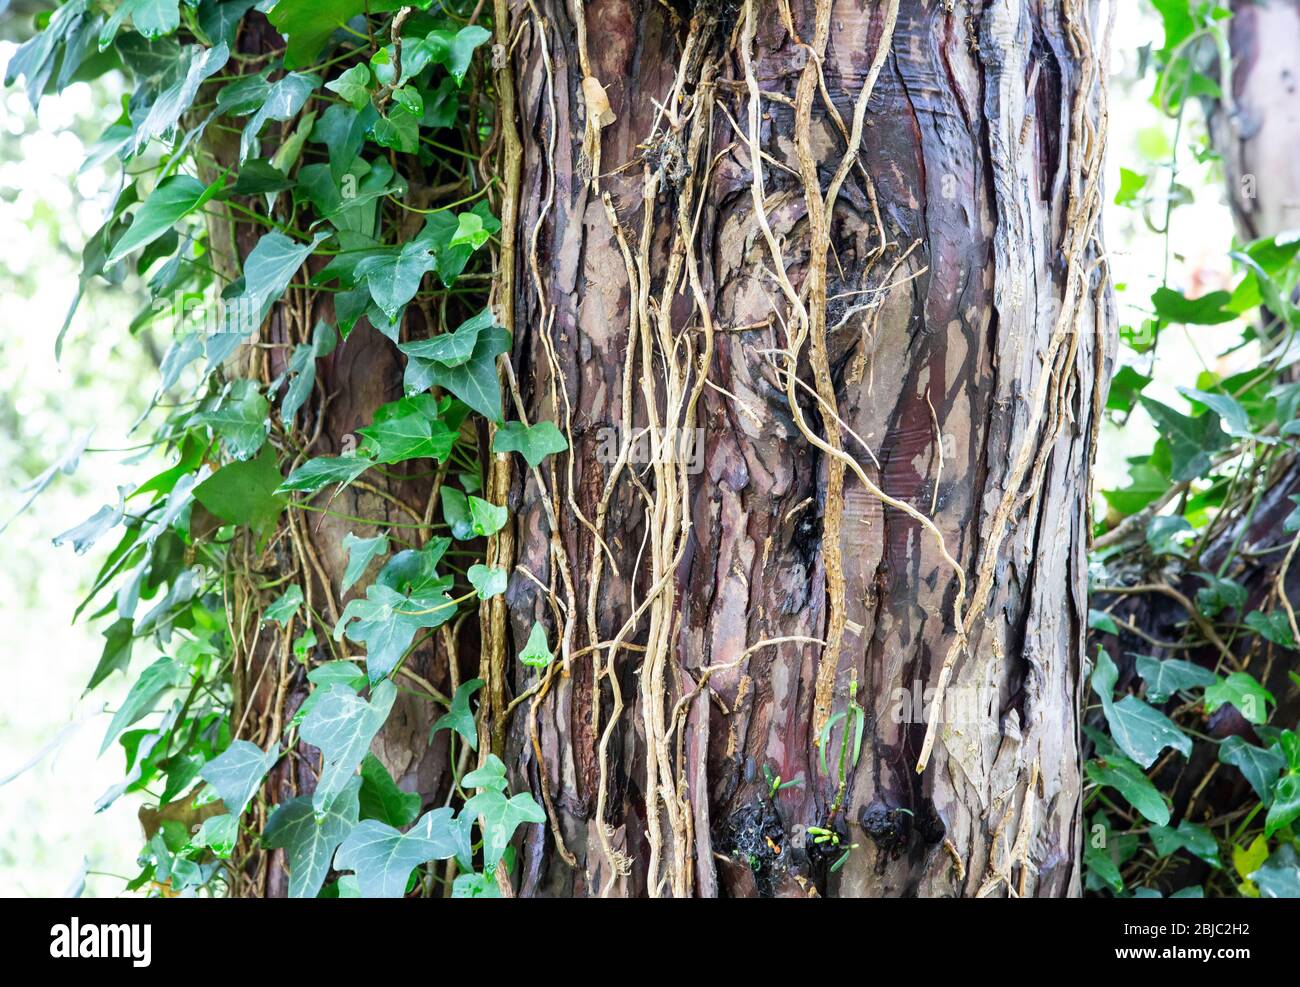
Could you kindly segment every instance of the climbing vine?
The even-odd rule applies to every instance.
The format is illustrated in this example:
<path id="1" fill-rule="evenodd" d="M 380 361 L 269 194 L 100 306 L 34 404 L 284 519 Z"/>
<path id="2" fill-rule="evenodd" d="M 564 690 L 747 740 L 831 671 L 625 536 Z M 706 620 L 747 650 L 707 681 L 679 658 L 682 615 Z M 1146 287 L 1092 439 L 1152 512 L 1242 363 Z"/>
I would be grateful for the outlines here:
<path id="1" fill-rule="evenodd" d="M 125 757 L 125 778 L 99 801 L 101 809 L 128 792 L 144 792 L 161 808 L 142 811 L 147 840 L 128 888 L 163 895 L 256 891 L 266 882 L 267 850 L 282 850 L 292 896 L 509 895 L 515 829 L 547 818 L 530 793 L 513 794 L 484 712 L 498 695 L 504 637 L 485 635 L 482 676 L 438 688 L 409 666 L 412 653 L 438 635 L 453 655 L 459 627 L 478 609 L 489 627 L 507 584 L 508 549 L 500 544 L 508 519 L 500 478 L 515 455 L 533 469 L 568 443 L 553 423 L 507 422 L 498 359 L 511 345 L 510 318 L 493 291 L 495 269 L 511 266 L 513 189 L 500 162 L 518 143 L 495 109 L 509 70 L 483 3 L 374 0 L 70 0 L 46 16 L 10 62 L 7 85 L 22 80 L 32 104 L 73 81 L 120 72 L 130 93 L 88 156 L 120 164 L 116 199 L 85 250 L 80 284 L 138 276 L 151 298 L 130 328 L 169 338 L 149 412 L 136 429 L 171 464 L 60 537 L 81 552 L 116 538 L 78 615 L 105 622 L 104 650 L 87 688 L 123 674 L 132 680 L 101 744 Z M 334 400 L 324 370 L 365 318 L 402 356 L 402 396 L 381 406 L 335 450 L 321 447 Z M 438 806 L 400 788 L 370 749 L 401 693 L 435 707 L 433 734 L 447 734 L 450 782 Z M 343 605 L 324 572 L 313 528 L 324 518 L 346 525 Z M 517 659 L 543 672 L 554 661 L 544 628 L 538 624 Z M 338 509 L 342 491 L 353 492 L 372 514 Z M 315 779 L 310 794 L 271 795 L 297 786 L 303 770 Z M 78 448 L 50 471 L 72 468 Z M 288 785 L 263 784 L 278 769 Z M 145 668 L 133 655 L 159 653 Z"/>

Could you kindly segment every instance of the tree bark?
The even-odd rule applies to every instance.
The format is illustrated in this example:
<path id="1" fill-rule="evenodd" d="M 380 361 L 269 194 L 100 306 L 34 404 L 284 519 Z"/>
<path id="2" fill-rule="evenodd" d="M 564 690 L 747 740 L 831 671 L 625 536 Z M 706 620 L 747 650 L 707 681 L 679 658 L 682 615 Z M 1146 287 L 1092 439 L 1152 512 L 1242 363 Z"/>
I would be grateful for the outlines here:
<path id="1" fill-rule="evenodd" d="M 514 405 L 529 421 L 554 420 L 568 433 L 571 453 L 511 479 L 517 567 L 506 600 L 516 649 L 539 619 L 560 657 L 543 678 L 520 664 L 505 668 L 520 704 L 500 738 L 516 780 L 542 795 L 552 823 L 525 836 L 519 890 L 529 895 L 1061 895 L 1078 893 L 1079 812 L 1078 715 L 1083 657 L 1089 471 L 1112 350 L 1111 307 L 1098 227 L 1105 126 L 1104 48 L 1087 2 L 724 2 L 689 8 L 639 0 L 533 0 L 510 7 L 521 169 L 510 290 L 496 302 L 514 332 Z M 700 430 L 697 456 L 682 455 L 676 437 Z"/>

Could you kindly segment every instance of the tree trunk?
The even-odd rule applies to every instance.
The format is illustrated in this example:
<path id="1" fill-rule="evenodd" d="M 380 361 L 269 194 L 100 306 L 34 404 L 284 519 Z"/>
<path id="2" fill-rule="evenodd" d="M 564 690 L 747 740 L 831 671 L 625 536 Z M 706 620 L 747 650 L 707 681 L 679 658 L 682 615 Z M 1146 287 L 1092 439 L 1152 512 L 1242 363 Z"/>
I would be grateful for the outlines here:
<path id="1" fill-rule="evenodd" d="M 529 828 L 521 854 L 523 895 L 1060 895 L 1078 893 L 1078 721 L 1083 653 L 1089 470 L 1111 351 L 1111 307 L 1098 227 L 1105 127 L 1103 49 L 1087 2 L 747 2 L 675 7 L 646 0 L 536 0 L 510 10 L 520 149 L 519 209 L 497 308 L 514 334 L 514 406 L 530 421 L 556 421 L 569 435 L 571 452 L 509 481 L 517 565 L 507 599 L 515 649 L 541 620 L 560 658 L 497 734 L 513 772 L 544 799 L 552 825 Z M 538 673 L 510 663 L 508 691 L 521 697 Z"/>

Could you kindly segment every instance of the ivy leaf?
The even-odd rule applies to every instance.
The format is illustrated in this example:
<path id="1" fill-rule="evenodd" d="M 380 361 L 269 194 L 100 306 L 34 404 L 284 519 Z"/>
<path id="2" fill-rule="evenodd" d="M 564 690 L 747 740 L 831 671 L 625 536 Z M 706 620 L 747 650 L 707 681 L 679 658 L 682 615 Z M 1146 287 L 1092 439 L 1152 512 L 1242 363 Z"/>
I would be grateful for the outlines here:
<path id="1" fill-rule="evenodd" d="M 1233 321 L 1238 315 L 1224 307 L 1232 300 L 1228 291 L 1209 292 L 1195 299 L 1189 299 L 1176 290 L 1166 287 L 1160 287 L 1152 294 L 1152 303 L 1157 315 L 1165 322 L 1179 324 L 1212 325 Z"/>
<path id="2" fill-rule="evenodd" d="M 1230 436 L 1249 438 L 1253 436 L 1248 414 L 1238 401 L 1228 394 L 1219 394 L 1186 387 L 1178 387 L 1180 394 L 1207 407 L 1218 415 L 1223 426 Z M 1263 441 L 1273 441 L 1266 437 Z"/>
<path id="3" fill-rule="evenodd" d="M 176 685 L 183 678 L 184 670 L 173 658 L 162 657 L 146 668 L 133 685 L 112 718 L 99 752 L 103 754 L 120 732 L 152 711 L 157 701 L 162 694 Z"/>
<path id="4" fill-rule="evenodd" d="M 471 25 L 454 32 L 447 30 L 437 30 L 430 32 L 420 44 L 427 49 L 431 61 L 445 66 L 458 85 L 462 83 L 471 62 L 474 51 L 491 37 L 490 32 L 478 25 Z"/>
<path id="5" fill-rule="evenodd" d="M 261 785 L 266 774 L 280 757 L 279 743 L 275 743 L 267 752 L 249 741 L 235 740 L 225 752 L 205 764 L 199 775 L 214 788 L 234 818 L 239 818 Z"/>
<path id="6" fill-rule="evenodd" d="M 346 593 L 364 573 L 374 558 L 387 554 L 389 547 L 386 535 L 380 535 L 370 538 L 360 538 L 353 534 L 349 533 L 344 536 L 342 544 L 348 555 L 348 561 L 341 585 L 341 592 Z"/>
<path id="7" fill-rule="evenodd" d="M 268 446 L 253 460 L 229 463 L 216 470 L 211 476 L 194 488 L 194 499 L 215 516 L 228 523 L 245 526 L 257 532 L 263 533 L 273 528 L 286 502 L 279 494 L 281 478 L 274 450 Z"/>
<path id="8" fill-rule="evenodd" d="M 1172 460 L 1172 479 L 1179 482 L 1195 479 L 1207 472 L 1212 466 L 1212 454 L 1228 446 L 1230 439 L 1219 426 L 1219 416 L 1211 410 L 1196 418 L 1183 415 L 1164 405 L 1142 395 L 1138 400 L 1151 417 L 1163 438 L 1168 442 Z"/>
<path id="9" fill-rule="evenodd" d="M 469 540 L 475 536 L 470 516 L 467 497 L 464 493 L 452 487 L 444 486 L 440 492 L 440 497 L 444 521 L 449 525 L 453 536 L 456 540 Z"/>
<path id="10" fill-rule="evenodd" d="M 1192 526 L 1182 515 L 1170 516 L 1154 516 L 1147 525 L 1146 539 L 1153 553 L 1157 555 L 1172 555 L 1186 559 L 1187 555 L 1179 536 L 1193 532 Z"/>
<path id="11" fill-rule="evenodd" d="M 1118 671 L 1105 649 L 1099 649 L 1097 662 L 1091 678 L 1091 686 L 1101 699 L 1106 720 L 1111 729 L 1111 735 L 1118 747 L 1142 767 L 1149 767 L 1165 747 L 1172 747 L 1190 757 L 1192 740 L 1161 712 L 1134 696 L 1126 696 L 1117 704 L 1113 699 L 1113 691 L 1118 678 Z"/>
<path id="12" fill-rule="evenodd" d="M 474 496 L 469 496 L 468 501 L 472 529 L 475 535 L 482 537 L 489 537 L 497 533 L 507 522 L 509 515 L 508 508 L 503 505 L 495 505 L 481 498 Z"/>
<path id="13" fill-rule="evenodd" d="M 287 626 L 299 609 L 304 599 L 301 585 L 293 584 L 264 611 L 262 619 L 264 623 L 273 621 L 283 627 Z"/>
<path id="14" fill-rule="evenodd" d="M 1267 719 L 1267 703 L 1276 703 L 1273 697 L 1253 676 L 1245 672 L 1233 672 L 1224 680 L 1206 688 L 1204 695 L 1206 712 L 1211 713 L 1227 702 L 1232 705 L 1252 724 L 1264 724 Z"/>
<path id="15" fill-rule="evenodd" d="M 205 819 L 198 832 L 193 838 L 190 845 L 194 848 L 209 848 L 217 857 L 227 859 L 234 848 L 238 836 L 239 820 L 235 815 L 223 814 Z"/>
<path id="16" fill-rule="evenodd" d="M 467 773 L 462 780 L 462 787 L 476 789 L 485 789 L 500 792 L 504 792 L 508 786 L 506 767 L 501 759 L 494 754 L 489 753 L 481 766 Z"/>
<path id="17" fill-rule="evenodd" d="M 134 642 L 133 621 L 129 618 L 119 618 L 104 631 L 105 644 L 99 661 L 84 691 L 88 693 L 98 686 L 112 671 L 125 671 L 129 664 Z"/>
<path id="18" fill-rule="evenodd" d="M 337 344 L 337 332 L 332 325 L 322 320 L 314 328 L 312 342 L 298 345 L 295 349 L 285 372 L 292 378 L 281 406 L 281 420 L 286 427 L 290 427 L 297 412 L 310 396 L 316 377 L 316 361 L 332 352 Z"/>
<path id="19" fill-rule="evenodd" d="M 1293 650 L 1296 646 L 1292 633 L 1288 617 L 1285 612 L 1276 611 L 1266 614 L 1259 611 L 1251 611 L 1244 619 L 1244 623 L 1258 634 L 1271 642 Z"/>
<path id="20" fill-rule="evenodd" d="M 486 309 L 477 315 L 465 321 L 453 333 L 443 333 L 429 339 L 400 344 L 399 349 L 405 354 L 424 360 L 437 362 L 446 367 L 458 366 L 471 359 L 480 331 L 496 324 L 490 311 Z"/>
<path id="21" fill-rule="evenodd" d="M 1195 574 L 1208 584 L 1204 587 L 1198 590 L 1196 599 L 1199 607 L 1206 617 L 1215 617 L 1226 609 L 1242 610 L 1246 602 L 1247 596 L 1245 588 L 1230 578 L 1221 578 L 1210 573 L 1199 573 Z"/>
<path id="22" fill-rule="evenodd" d="M 250 196 L 280 192 L 293 187 L 295 182 L 269 162 L 262 159 L 250 159 L 240 168 L 235 184 L 231 190 L 233 194 Z"/>
<path id="23" fill-rule="evenodd" d="M 451 808 L 439 808 L 426 813 L 409 832 L 404 834 L 390 826 L 373 819 L 360 822 L 345 839 L 335 855 L 335 868 L 355 872 L 361 896 L 373 898 L 400 898 L 404 894 L 412 868 L 434 859 L 448 859 L 456 855 L 462 843 L 457 836 Z"/>
<path id="24" fill-rule="evenodd" d="M 361 777 L 353 777 L 318 816 L 311 796 L 296 797 L 278 806 L 268 820 L 261 840 L 267 848 L 285 849 L 290 873 L 288 891 L 289 898 L 313 898 L 317 896 L 328 872 L 334 852 L 357 824 L 359 808 L 358 792 L 362 784 Z"/>
<path id="25" fill-rule="evenodd" d="M 471 212 L 465 212 L 457 215 L 457 228 L 450 238 L 449 246 L 453 247 L 462 246 L 468 246 L 472 250 L 476 250 L 487 242 L 492 235 L 485 227 L 482 216 Z"/>
<path id="26" fill-rule="evenodd" d="M 1160 857 L 1165 857 L 1182 848 L 1217 869 L 1223 867 L 1219 857 L 1217 840 L 1208 828 L 1204 826 L 1192 823 L 1185 819 L 1180 821 L 1176 829 L 1165 826 L 1153 826 L 1148 833 Z"/>
<path id="27" fill-rule="evenodd" d="M 337 684 L 348 689 L 355 694 L 368 684 L 368 678 L 365 672 L 351 662 L 337 660 L 328 662 L 311 669 L 307 674 L 308 680 L 315 686 L 293 716 L 289 726 L 299 726 L 328 692 L 331 685 Z"/>
<path id="28" fill-rule="evenodd" d="M 385 116 L 380 116 L 374 121 L 371 131 L 371 135 L 376 144 L 408 154 L 416 154 L 419 150 L 419 117 L 404 106 L 398 104 Z"/>
<path id="29" fill-rule="evenodd" d="M 457 689 L 453 696 L 450 710 L 435 723 L 431 731 L 431 736 L 444 728 L 457 732 L 472 750 L 477 750 L 478 738 L 474 715 L 470 705 L 470 699 L 484 684 L 484 680 L 475 678 L 462 683 Z"/>
<path id="30" fill-rule="evenodd" d="M 1274 851 L 1263 866 L 1249 875 L 1250 880 L 1258 886 L 1261 896 L 1268 898 L 1300 898 L 1300 858 L 1292 845 L 1284 844 Z"/>
<path id="31" fill-rule="evenodd" d="M 1265 749 L 1249 744 L 1238 736 L 1233 735 L 1224 739 L 1218 749 L 1218 761 L 1236 767 L 1259 796 L 1264 805 L 1268 806 L 1272 800 L 1274 787 L 1278 780 L 1278 775 L 1286 765 L 1284 757 L 1276 748 Z"/>
<path id="32" fill-rule="evenodd" d="M 1090 889 L 1096 889 L 1091 885 L 1094 878 L 1110 889 L 1113 893 L 1118 894 L 1124 890 L 1124 883 L 1119 865 L 1123 861 L 1118 860 L 1121 836 L 1114 832 L 1103 812 L 1094 814 L 1090 827 L 1091 833 L 1084 843 L 1083 857 L 1088 875 Z"/>
<path id="33" fill-rule="evenodd" d="M 333 33 L 354 17 L 367 11 L 373 14 L 393 12 L 402 5 L 394 0 L 373 0 L 367 5 L 366 0 L 278 0 L 267 14 L 267 19 L 286 39 L 284 62 L 286 68 L 296 69 L 313 63 L 326 45 Z M 428 3 L 417 2 L 412 6 L 427 7 Z"/>
<path id="34" fill-rule="evenodd" d="M 358 63 L 345 71 L 335 79 L 325 84 L 325 88 L 336 93 L 355 109 L 360 110 L 370 101 L 371 72 L 364 63 Z"/>
<path id="35" fill-rule="evenodd" d="M 411 356 L 408 360 L 404 382 L 407 393 L 426 390 L 431 386 L 441 387 L 493 422 L 500 422 L 502 415 L 500 386 L 497 375 L 496 358 L 510 349 L 510 333 L 494 325 L 479 330 L 471 357 L 463 363 L 452 366 Z"/>
<path id="36" fill-rule="evenodd" d="M 270 432 L 269 403 L 254 380 L 241 378 L 232 382 L 215 410 L 196 414 L 190 419 L 191 423 L 210 427 L 222 439 L 227 452 L 237 460 L 250 460 L 261 448 Z"/>
<path id="37" fill-rule="evenodd" d="M 1142 374 L 1129 365 L 1124 365 L 1112 380 L 1106 403 L 1106 409 L 1127 415 L 1134 406 L 1141 391 L 1150 383 L 1153 378 Z"/>
<path id="38" fill-rule="evenodd" d="M 439 462 L 446 461 L 458 437 L 458 432 L 451 429 L 438 417 L 436 400 L 430 395 L 425 394 L 407 397 L 383 406 L 376 411 L 372 425 L 357 430 L 366 439 L 365 454 L 379 463 L 394 464 L 417 458 L 432 458 Z"/>
<path id="39" fill-rule="evenodd" d="M 500 898 L 500 890 L 494 878 L 481 872 L 459 873 L 453 883 L 452 898 Z"/>
<path id="40" fill-rule="evenodd" d="M 304 742 L 320 749 L 324 764 L 311 801 L 317 813 L 323 812 L 336 795 L 343 791 L 367 752 L 374 737 L 387 719 L 396 695 L 396 687 L 386 679 L 373 686 L 369 702 L 343 685 L 333 683 L 301 724 L 300 735 Z"/>
<path id="41" fill-rule="evenodd" d="M 218 42 L 213 48 L 206 48 L 196 45 L 185 48 L 183 63 L 185 67 L 182 76 L 160 93 L 149 108 L 146 116 L 135 129 L 130 138 L 130 153 L 137 154 L 152 138 L 165 135 L 176 126 L 185 112 L 190 109 L 202 83 L 226 65 L 230 50 L 225 42 Z M 203 120 L 187 136 L 199 134 L 206 124 Z"/>
<path id="42" fill-rule="evenodd" d="M 1272 837 L 1275 832 L 1287 826 L 1300 816 L 1300 774 L 1292 771 L 1276 781 L 1272 793 L 1272 798 L 1265 824 L 1265 837 Z"/>
<path id="43" fill-rule="evenodd" d="M 1178 692 L 1211 685 L 1217 680 L 1214 673 L 1193 663 L 1178 659 L 1160 660 L 1150 656 L 1138 655 L 1136 659 L 1136 670 L 1147 686 L 1147 694 L 1152 702 L 1162 703 Z"/>
<path id="44" fill-rule="evenodd" d="M 1112 787 L 1148 820 L 1158 826 L 1166 826 L 1171 815 L 1162 795 L 1137 764 L 1123 756 L 1111 756 L 1088 761 L 1085 767 L 1089 779 L 1098 785 Z"/>
<path id="45" fill-rule="evenodd" d="M 555 658 L 549 649 L 545 630 L 539 622 L 534 624 L 524 648 L 519 655 L 519 659 L 523 664 L 537 668 L 546 668 Z"/>
<path id="46" fill-rule="evenodd" d="M 179 9 L 180 0 L 123 0 L 110 17 L 100 32 L 98 40 L 100 51 L 104 51 L 112 42 L 122 24 L 130 17 L 135 30 L 147 39 L 152 40 L 174 33 L 180 25 Z"/>
<path id="47" fill-rule="evenodd" d="M 365 257 L 355 268 L 357 279 L 364 279 L 372 298 L 390 321 L 395 320 L 403 307 L 415 297 L 424 274 L 435 269 L 436 259 L 428 244 L 417 239 L 406 241 L 399 249 L 391 249 Z"/>
<path id="48" fill-rule="evenodd" d="M 1113 635 L 1118 635 L 1120 631 L 1119 627 L 1114 618 L 1105 612 L 1093 609 L 1089 609 L 1087 617 L 1087 625 L 1090 630 L 1096 630 Z"/>
<path id="49" fill-rule="evenodd" d="M 56 548 L 69 541 L 76 555 L 82 555 L 88 550 L 107 532 L 121 522 L 125 512 L 125 501 L 124 497 L 127 487 L 120 487 L 118 505 L 106 504 L 89 518 L 77 525 L 55 536 L 51 542 Z"/>
<path id="50" fill-rule="evenodd" d="M 487 600 L 505 592 L 508 584 L 508 572 L 503 568 L 490 568 L 482 564 L 474 564 L 468 571 L 467 576 L 471 584 L 475 589 L 479 600 Z"/>
<path id="51" fill-rule="evenodd" d="M 467 800 L 462 810 L 463 815 L 472 818 L 479 817 L 483 841 L 484 872 L 492 872 L 507 848 L 516 828 L 521 824 L 546 822 L 546 814 L 529 793 L 524 792 L 507 799 L 503 792 L 493 789 L 480 789 L 477 794 Z"/>
<path id="52" fill-rule="evenodd" d="M 289 73 L 271 85 L 244 129 L 241 137 L 239 161 L 241 165 L 255 150 L 261 130 L 267 122 L 289 120 L 301 110 L 312 93 L 321 83 L 319 76 L 297 73 Z"/>
<path id="53" fill-rule="evenodd" d="M 272 306 L 283 294 L 294 275 L 327 234 L 319 232 L 310 243 L 300 244 L 279 232 L 270 232 L 261 236 L 244 261 L 244 289 L 236 298 L 230 299 L 223 311 L 220 331 L 208 340 L 209 363 L 219 363 L 222 356 L 259 327 Z"/>
<path id="54" fill-rule="evenodd" d="M 513 420 L 498 428 L 493 439 L 493 451 L 497 453 L 519 452 L 530 467 L 537 467 L 547 455 L 562 452 L 568 449 L 567 441 L 556 425 L 546 420 L 530 426 Z"/>
<path id="55" fill-rule="evenodd" d="M 276 489 L 276 493 L 299 492 L 312 493 L 331 483 L 339 483 L 346 486 L 376 463 L 362 456 L 353 455 L 337 457 L 318 457 L 308 460 L 290 474 Z"/>
<path id="56" fill-rule="evenodd" d="M 453 584 L 452 576 L 437 579 L 418 596 L 409 596 L 379 582 L 367 587 L 365 599 L 354 599 L 347 604 L 334 630 L 334 637 L 338 641 L 345 633 L 349 640 L 365 644 L 367 650 L 366 665 L 371 681 L 376 681 L 389 674 L 401 659 L 420 629 L 437 627 L 453 617 L 457 608 L 446 594 Z"/>
<path id="57" fill-rule="evenodd" d="M 1147 176 L 1126 168 L 1120 167 L 1120 187 L 1115 196 L 1114 201 L 1116 205 L 1127 205 L 1135 201 L 1139 193 L 1145 186 L 1147 182 Z"/>
<path id="58" fill-rule="evenodd" d="M 375 819 L 394 827 L 403 827 L 411 824 L 419 815 L 422 799 L 419 794 L 405 792 L 398 787 L 381 761 L 369 752 L 363 760 L 361 768 L 360 815 L 362 819 Z"/>
<path id="59" fill-rule="evenodd" d="M 113 264 L 131 252 L 153 242 L 170 230 L 182 218 L 199 209 L 215 196 L 224 186 L 224 174 L 208 186 L 187 175 L 176 175 L 161 181 L 134 216 L 131 225 L 111 249 L 105 263 Z"/>

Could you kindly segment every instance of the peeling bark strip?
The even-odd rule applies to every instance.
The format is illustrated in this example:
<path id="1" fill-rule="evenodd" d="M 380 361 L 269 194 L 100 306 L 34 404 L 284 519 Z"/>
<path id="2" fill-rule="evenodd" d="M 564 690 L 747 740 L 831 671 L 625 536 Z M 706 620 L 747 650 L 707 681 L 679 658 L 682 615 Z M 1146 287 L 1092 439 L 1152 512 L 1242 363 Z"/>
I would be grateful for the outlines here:
<path id="1" fill-rule="evenodd" d="M 1093 8 L 1084 0 L 854 0 L 757 0 L 668 5 L 654 0 L 528 0 L 512 4 L 511 51 L 522 158 L 513 291 L 515 399 L 528 421 L 553 420 L 569 434 L 571 451 L 511 481 L 518 565 L 507 601 L 516 643 L 541 619 L 563 655 L 507 728 L 507 761 L 546 801 L 553 825 L 533 828 L 524 844 L 521 893 L 533 895 L 1058 895 L 1078 892 L 1077 718 L 1082 660 L 1088 468 L 1111 349 L 1111 312 L 1098 228 L 1106 92 Z M 683 457 L 677 437 L 700 430 L 703 454 Z M 535 672 L 513 668 L 515 695 L 534 686 Z"/>

